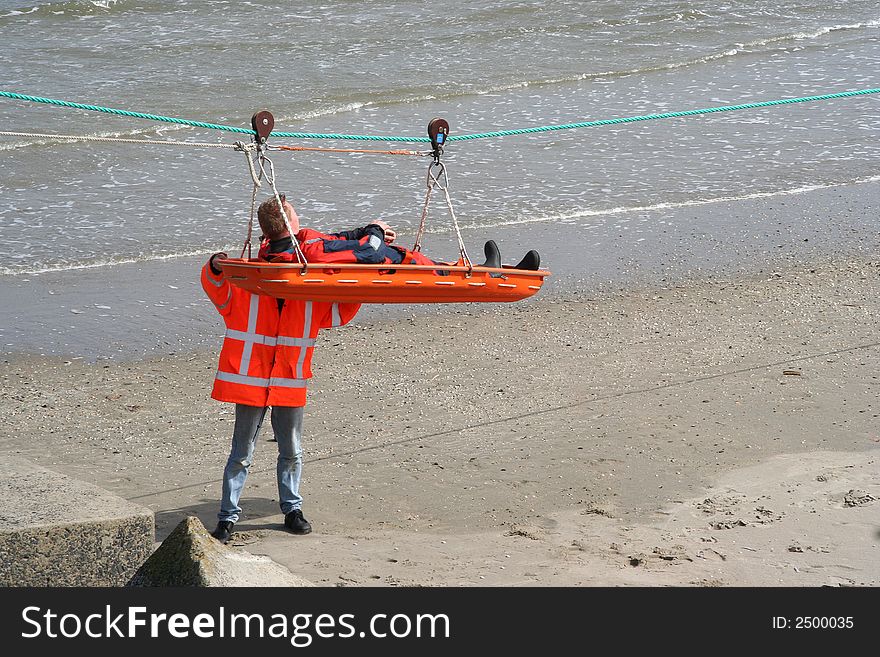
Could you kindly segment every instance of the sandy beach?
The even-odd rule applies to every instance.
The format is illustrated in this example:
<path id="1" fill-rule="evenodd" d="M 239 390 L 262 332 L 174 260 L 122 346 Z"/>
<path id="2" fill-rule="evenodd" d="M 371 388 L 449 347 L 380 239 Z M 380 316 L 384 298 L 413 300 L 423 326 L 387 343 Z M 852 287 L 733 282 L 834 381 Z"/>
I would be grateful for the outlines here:
<path id="1" fill-rule="evenodd" d="M 274 482 L 275 445 L 268 430 L 260 439 L 234 544 L 270 557 L 321 586 L 491 585 L 876 586 L 880 583 L 880 441 L 877 399 L 880 346 L 875 320 L 880 310 L 880 261 L 849 256 L 781 266 L 772 271 L 641 285 L 589 295 L 537 297 L 521 303 L 363 322 L 322 334 L 316 355 L 305 428 L 304 510 L 315 531 L 304 538 L 284 532 Z M 0 449 L 85 480 L 155 510 L 159 542 L 188 514 L 213 529 L 232 424 L 232 407 L 209 399 L 217 346 L 126 362 L 19 354 L 4 357 L 0 370 Z"/>

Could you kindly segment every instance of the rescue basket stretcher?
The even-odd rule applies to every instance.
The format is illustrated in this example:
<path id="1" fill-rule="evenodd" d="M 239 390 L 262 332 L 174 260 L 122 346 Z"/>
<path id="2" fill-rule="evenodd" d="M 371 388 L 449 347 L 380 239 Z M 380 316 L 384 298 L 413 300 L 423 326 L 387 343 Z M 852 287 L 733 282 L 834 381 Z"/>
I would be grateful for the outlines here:
<path id="1" fill-rule="evenodd" d="M 368 303 L 384 304 L 395 303 L 504 302 L 518 301 L 531 296 L 541 289 L 544 280 L 551 272 L 544 270 L 522 270 L 507 266 L 497 268 L 457 265 L 410 265 L 327 263 L 276 263 L 253 259 L 229 258 L 215 260 L 215 264 L 231 284 L 249 291 L 278 298 L 311 301 Z"/>

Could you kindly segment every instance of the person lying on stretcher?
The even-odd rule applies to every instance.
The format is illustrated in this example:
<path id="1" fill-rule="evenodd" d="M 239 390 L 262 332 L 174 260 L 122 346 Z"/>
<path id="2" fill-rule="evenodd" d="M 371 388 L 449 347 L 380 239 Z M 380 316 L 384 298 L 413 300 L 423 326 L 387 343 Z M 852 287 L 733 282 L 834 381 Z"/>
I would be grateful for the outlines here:
<path id="1" fill-rule="evenodd" d="M 453 263 L 432 260 L 418 251 L 412 251 L 393 244 L 397 234 L 387 223 L 377 220 L 361 228 L 329 234 L 306 228 L 300 228 L 298 215 L 283 194 L 279 196 L 287 217 L 287 221 L 293 231 L 303 254 L 308 262 L 323 263 L 397 264 L 448 265 Z M 258 258 L 272 262 L 297 262 L 292 239 L 279 209 L 277 199 L 273 196 L 262 203 L 257 210 L 258 219 L 263 235 Z M 500 250 L 494 241 L 488 240 L 484 248 L 486 261 L 478 267 L 502 268 Z M 540 261 L 538 251 L 531 250 L 515 268 L 538 270 Z"/>

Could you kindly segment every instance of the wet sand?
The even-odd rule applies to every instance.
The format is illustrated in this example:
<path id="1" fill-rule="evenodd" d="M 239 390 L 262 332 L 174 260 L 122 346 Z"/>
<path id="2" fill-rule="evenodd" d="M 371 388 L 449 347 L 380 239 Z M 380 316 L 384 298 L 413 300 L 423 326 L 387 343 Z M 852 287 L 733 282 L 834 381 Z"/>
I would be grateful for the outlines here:
<path id="1" fill-rule="evenodd" d="M 284 532 L 274 484 L 275 445 L 264 432 L 244 495 L 236 544 L 274 559 L 311 581 L 327 586 L 496 585 L 877 586 L 880 582 L 880 442 L 877 397 L 880 345 L 876 325 L 880 304 L 880 261 L 850 256 L 820 259 L 748 275 L 735 273 L 668 283 L 647 282 L 591 295 L 573 294 L 477 309 L 466 306 L 389 321 L 364 321 L 321 335 L 305 425 L 304 511 L 316 530 L 304 538 Z M 156 511 L 159 541 L 186 515 L 197 515 L 209 529 L 214 525 L 232 422 L 232 407 L 208 399 L 217 346 L 123 362 L 59 356 L 9 355 L 0 364 L 0 449 L 99 485 Z"/>

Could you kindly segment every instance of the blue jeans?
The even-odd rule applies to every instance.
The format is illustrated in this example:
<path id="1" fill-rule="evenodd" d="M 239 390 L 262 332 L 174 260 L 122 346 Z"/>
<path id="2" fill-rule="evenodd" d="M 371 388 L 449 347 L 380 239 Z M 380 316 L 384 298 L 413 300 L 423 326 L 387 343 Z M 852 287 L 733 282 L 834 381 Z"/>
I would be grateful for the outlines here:
<path id="1" fill-rule="evenodd" d="M 257 439 L 268 408 L 236 404 L 234 429 L 230 454 L 224 470 L 221 506 L 218 516 L 220 521 L 238 522 L 242 509 L 238 505 L 252 461 Z M 271 423 L 278 448 L 277 470 L 276 475 L 281 512 L 286 514 L 295 509 L 301 508 L 302 500 L 299 491 L 302 469 L 302 450 L 301 446 L 303 407 L 271 407 Z"/>

